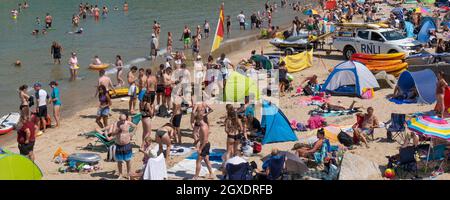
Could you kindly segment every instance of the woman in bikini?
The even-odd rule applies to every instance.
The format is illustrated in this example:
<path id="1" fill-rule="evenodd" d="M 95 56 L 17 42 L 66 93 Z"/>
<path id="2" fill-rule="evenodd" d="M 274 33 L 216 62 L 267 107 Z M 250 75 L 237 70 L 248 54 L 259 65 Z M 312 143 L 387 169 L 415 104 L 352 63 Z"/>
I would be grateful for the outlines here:
<path id="1" fill-rule="evenodd" d="M 123 69 L 123 63 L 122 59 L 120 55 L 117 55 L 116 57 L 116 61 L 115 63 L 117 71 L 116 78 L 117 78 L 118 86 L 116 87 L 121 87 L 124 83 L 123 79 L 121 78 Z"/>
<path id="2" fill-rule="evenodd" d="M 159 150 L 158 155 L 163 152 L 163 144 L 167 145 L 166 146 L 166 150 L 165 155 L 166 159 L 170 159 L 170 150 L 172 145 L 171 140 L 171 135 L 175 135 L 175 127 L 171 126 L 173 125 L 169 123 L 167 123 L 164 125 L 156 131 L 156 141 L 159 145 Z"/>
<path id="3" fill-rule="evenodd" d="M 110 107 L 112 104 L 111 99 L 107 90 L 105 86 L 104 85 L 100 85 L 98 88 L 99 100 L 99 108 L 97 112 L 96 123 L 100 126 L 98 127 L 103 128 L 108 126 L 108 119 L 110 111 Z M 103 124 L 102 122 L 101 120 L 103 120 Z"/>
<path id="4" fill-rule="evenodd" d="M 153 114 L 151 106 L 151 100 L 149 95 L 145 95 L 142 102 L 140 104 L 140 111 L 142 115 L 142 120 L 143 134 L 142 136 L 143 140 L 149 135 L 151 135 L 151 119 L 153 116 Z M 143 142 L 142 147 L 143 145 L 145 149 L 146 147 L 144 143 Z"/>
<path id="5" fill-rule="evenodd" d="M 21 103 L 19 108 L 21 112 L 21 115 L 25 116 L 29 116 L 30 115 L 30 111 L 29 100 L 30 96 L 27 93 L 28 86 L 26 85 L 21 85 L 23 86 L 19 87 L 19 97 L 21 101 Z"/>
<path id="6" fill-rule="evenodd" d="M 226 120 L 225 121 L 225 131 L 227 134 L 227 151 L 225 155 L 225 158 L 224 163 L 238 151 L 238 147 L 243 137 L 243 127 L 240 119 L 239 119 L 236 111 L 231 111 L 226 114 L 228 115 Z"/>

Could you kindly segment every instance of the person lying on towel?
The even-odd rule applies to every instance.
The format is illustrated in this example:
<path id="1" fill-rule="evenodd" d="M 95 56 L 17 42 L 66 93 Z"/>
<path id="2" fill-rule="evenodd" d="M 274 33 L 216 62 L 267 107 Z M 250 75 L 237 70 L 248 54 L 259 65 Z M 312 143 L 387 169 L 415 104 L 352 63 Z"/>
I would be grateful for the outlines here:
<path id="1" fill-rule="evenodd" d="M 325 132 L 323 128 L 322 128 L 317 131 L 317 135 L 318 141 L 315 142 L 312 148 L 308 145 L 306 144 L 296 143 L 292 149 L 293 150 L 295 150 L 297 155 L 300 157 L 311 159 L 314 159 L 314 153 L 320 151 L 324 142 L 325 136 Z"/>
<path id="2" fill-rule="evenodd" d="M 343 106 L 331 104 L 331 103 L 326 102 L 319 107 L 324 111 L 329 111 L 327 112 L 333 111 L 337 111 L 354 110 L 354 109 L 356 110 L 360 108 L 361 107 L 354 107 L 354 106 L 356 102 L 357 101 L 353 101 L 349 107 L 347 108 Z"/>

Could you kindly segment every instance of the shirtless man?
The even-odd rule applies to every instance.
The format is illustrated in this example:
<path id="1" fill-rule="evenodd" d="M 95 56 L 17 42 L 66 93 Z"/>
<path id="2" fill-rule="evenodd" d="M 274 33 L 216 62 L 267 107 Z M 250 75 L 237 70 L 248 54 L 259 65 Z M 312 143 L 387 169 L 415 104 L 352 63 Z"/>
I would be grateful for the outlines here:
<path id="1" fill-rule="evenodd" d="M 175 130 L 174 135 L 175 143 L 179 144 L 183 143 L 181 141 L 181 132 L 180 128 L 182 116 L 181 107 L 182 99 L 180 96 L 176 95 L 174 95 L 173 108 L 173 113 L 172 117 L 170 121 L 173 126 Z"/>
<path id="2" fill-rule="evenodd" d="M 126 13 L 128 11 L 128 7 L 129 7 L 127 2 L 124 2 L 123 7 L 123 9 Z"/>
<path id="3" fill-rule="evenodd" d="M 146 82 L 146 91 L 145 95 L 149 97 L 147 98 L 150 98 L 151 109 L 151 113 L 154 113 L 155 109 L 155 105 L 154 103 L 156 95 L 156 82 L 157 84 L 156 76 L 152 75 L 152 73 L 151 69 L 147 69 L 146 72 L 147 79 Z"/>
<path id="4" fill-rule="evenodd" d="M 209 125 L 209 123 L 207 115 L 213 111 L 205 102 L 193 102 L 193 107 L 191 115 L 191 120 L 190 118 L 191 125 L 193 129 L 194 146 L 197 146 L 199 139 L 200 126 L 196 126 L 199 125 L 195 123 L 195 116 L 200 115 L 204 116 L 203 117 L 203 121 L 208 125 Z"/>
<path id="5" fill-rule="evenodd" d="M 45 18 L 46 28 L 47 29 L 52 27 L 52 20 L 53 20 L 49 13 L 47 13 Z"/>
<path id="6" fill-rule="evenodd" d="M 196 162 L 195 176 L 192 178 L 197 181 L 200 172 L 202 159 L 203 160 L 204 160 L 207 166 L 209 173 L 209 179 L 213 179 L 214 177 L 210 161 L 209 162 L 210 146 L 211 146 L 209 142 L 209 128 L 208 124 L 205 123 L 203 119 L 205 115 L 197 114 L 194 118 L 195 127 L 196 126 L 198 126 L 200 131 L 199 132 L 199 147 L 197 148 L 198 156 Z"/>
<path id="7" fill-rule="evenodd" d="M 164 101 L 165 106 L 169 109 L 171 100 L 172 88 L 172 69 L 170 68 L 166 68 L 168 69 L 164 70 L 165 73 L 163 74 L 164 84 L 165 90 L 164 88 L 165 103 Z"/>
<path id="8" fill-rule="evenodd" d="M 105 87 L 107 90 L 108 91 L 112 90 L 114 93 L 115 95 L 115 89 L 110 78 L 109 77 L 105 75 L 105 69 L 104 71 L 103 69 L 99 71 L 99 75 L 98 84 L 96 87 L 97 88 L 101 85 L 105 86 Z M 96 89 L 95 97 L 98 93 L 98 89 Z"/>
<path id="9" fill-rule="evenodd" d="M 129 72 L 128 71 L 127 80 L 130 88 L 129 91 L 130 89 L 129 95 L 130 93 L 129 110 L 132 115 L 134 111 L 136 106 L 136 98 L 137 100 L 136 88 L 135 84 L 137 80 L 136 76 L 135 75 L 138 69 L 136 66 L 132 66 Z M 134 85 L 134 89 L 133 87 Z"/>
<path id="10" fill-rule="evenodd" d="M 369 147 L 367 141 L 364 135 L 365 134 L 372 134 L 374 128 L 379 127 L 379 122 L 376 116 L 374 116 L 374 110 L 372 107 L 368 107 L 370 108 L 367 108 L 367 114 L 361 115 L 363 116 L 363 120 L 361 126 L 361 128 L 358 128 L 359 124 L 357 123 L 352 127 L 354 131 L 355 136 L 359 138 L 366 146 L 368 149 Z"/>
<path id="11" fill-rule="evenodd" d="M 153 27 L 153 31 L 155 34 L 158 39 L 160 34 L 160 29 L 161 27 L 159 23 L 155 20 L 154 23 Z"/>
<path id="12" fill-rule="evenodd" d="M 157 105 L 160 105 L 164 103 L 165 101 L 164 88 L 165 90 L 164 83 L 164 77 L 163 77 L 165 65 L 163 64 L 162 63 L 159 67 L 159 70 L 156 75 L 157 83 L 156 93 L 157 97 L 156 96 Z"/>
<path id="13" fill-rule="evenodd" d="M 146 84 L 147 78 L 145 74 L 145 70 L 143 68 L 139 68 L 138 83 L 137 85 L 139 89 L 139 93 L 138 97 L 141 102 L 142 100 L 146 92 Z"/>

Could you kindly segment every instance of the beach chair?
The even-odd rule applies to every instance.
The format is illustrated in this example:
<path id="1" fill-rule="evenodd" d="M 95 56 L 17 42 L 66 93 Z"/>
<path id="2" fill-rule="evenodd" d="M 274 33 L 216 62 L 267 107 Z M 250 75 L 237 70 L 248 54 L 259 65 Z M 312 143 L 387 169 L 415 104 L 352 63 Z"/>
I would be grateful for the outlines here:
<path id="1" fill-rule="evenodd" d="M 269 174 L 267 178 L 270 180 L 280 180 L 282 179 L 284 174 L 285 174 L 285 160 L 286 160 L 285 156 L 273 156 L 270 160 L 268 164 L 268 167 L 270 170 Z"/>
<path id="2" fill-rule="evenodd" d="M 94 135 L 96 138 L 96 142 L 95 140 L 94 145 L 91 145 L 91 150 L 94 150 L 95 146 L 96 148 L 97 143 L 102 143 L 105 148 L 107 152 L 109 148 L 109 147 L 114 144 L 115 144 L 115 141 L 114 140 L 108 141 L 106 137 L 103 134 L 96 132 L 95 131 Z"/>
<path id="3" fill-rule="evenodd" d="M 435 170 L 439 171 L 444 169 L 442 169 L 442 167 L 443 164 L 446 160 L 445 153 L 446 149 L 446 145 L 444 144 L 441 145 L 438 145 L 430 149 L 430 152 L 426 155 L 421 157 L 421 161 L 424 162 L 426 162 L 425 167 L 425 171 L 426 173 L 429 164 L 431 163 L 435 163 L 436 165 Z"/>
<path id="4" fill-rule="evenodd" d="M 357 127 L 359 128 L 362 128 L 362 124 L 364 120 L 364 115 L 361 115 L 357 114 L 356 116 L 357 120 L 356 118 Z M 368 134 L 365 135 L 367 136 L 367 140 L 372 141 L 374 141 L 374 129 L 370 129 L 368 133 Z"/>
<path id="5" fill-rule="evenodd" d="M 417 167 L 417 163 L 415 158 L 416 148 L 412 146 L 406 146 L 408 147 L 401 148 L 399 151 L 399 159 L 394 163 L 394 169 L 398 177 L 403 178 L 401 177 L 406 177 L 403 175 L 411 174 L 417 177 L 418 173 Z"/>
<path id="6" fill-rule="evenodd" d="M 247 163 L 243 163 L 236 165 L 230 164 L 230 163 L 226 165 L 226 170 L 227 174 L 226 175 L 224 178 L 226 180 L 253 180 L 252 174 L 252 170 L 249 164 L 250 163 L 245 162 Z"/>
<path id="7" fill-rule="evenodd" d="M 405 139 L 405 134 L 404 134 L 406 126 L 405 127 L 406 121 L 406 115 L 404 114 L 391 113 L 391 119 L 387 122 L 385 124 L 386 129 L 387 133 L 387 140 L 390 141 L 397 141 L 400 145 Z M 398 138 L 400 140 L 395 140 Z"/>

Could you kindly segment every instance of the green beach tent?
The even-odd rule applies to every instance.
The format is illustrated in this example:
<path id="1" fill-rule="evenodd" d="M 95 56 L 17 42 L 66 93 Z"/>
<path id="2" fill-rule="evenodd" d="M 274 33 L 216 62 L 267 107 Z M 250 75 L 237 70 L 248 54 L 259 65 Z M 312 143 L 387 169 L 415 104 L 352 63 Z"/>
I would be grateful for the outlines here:
<path id="1" fill-rule="evenodd" d="M 0 180 L 40 180 L 43 176 L 41 171 L 38 166 L 29 159 L 28 158 L 18 154 L 15 154 L 6 150 L 0 148 Z"/>
<path id="2" fill-rule="evenodd" d="M 257 100 L 259 100 L 260 96 L 258 88 L 256 83 L 252 79 L 237 72 L 232 72 L 229 77 L 226 84 L 225 89 L 225 101 L 230 102 L 239 102 L 239 101 L 243 102 L 246 96 L 254 97 Z"/>
<path id="3" fill-rule="evenodd" d="M 262 55 L 252 55 L 250 59 L 254 61 L 259 66 L 264 69 L 269 70 L 271 70 L 273 67 L 273 65 L 271 61 L 266 57 Z"/>

